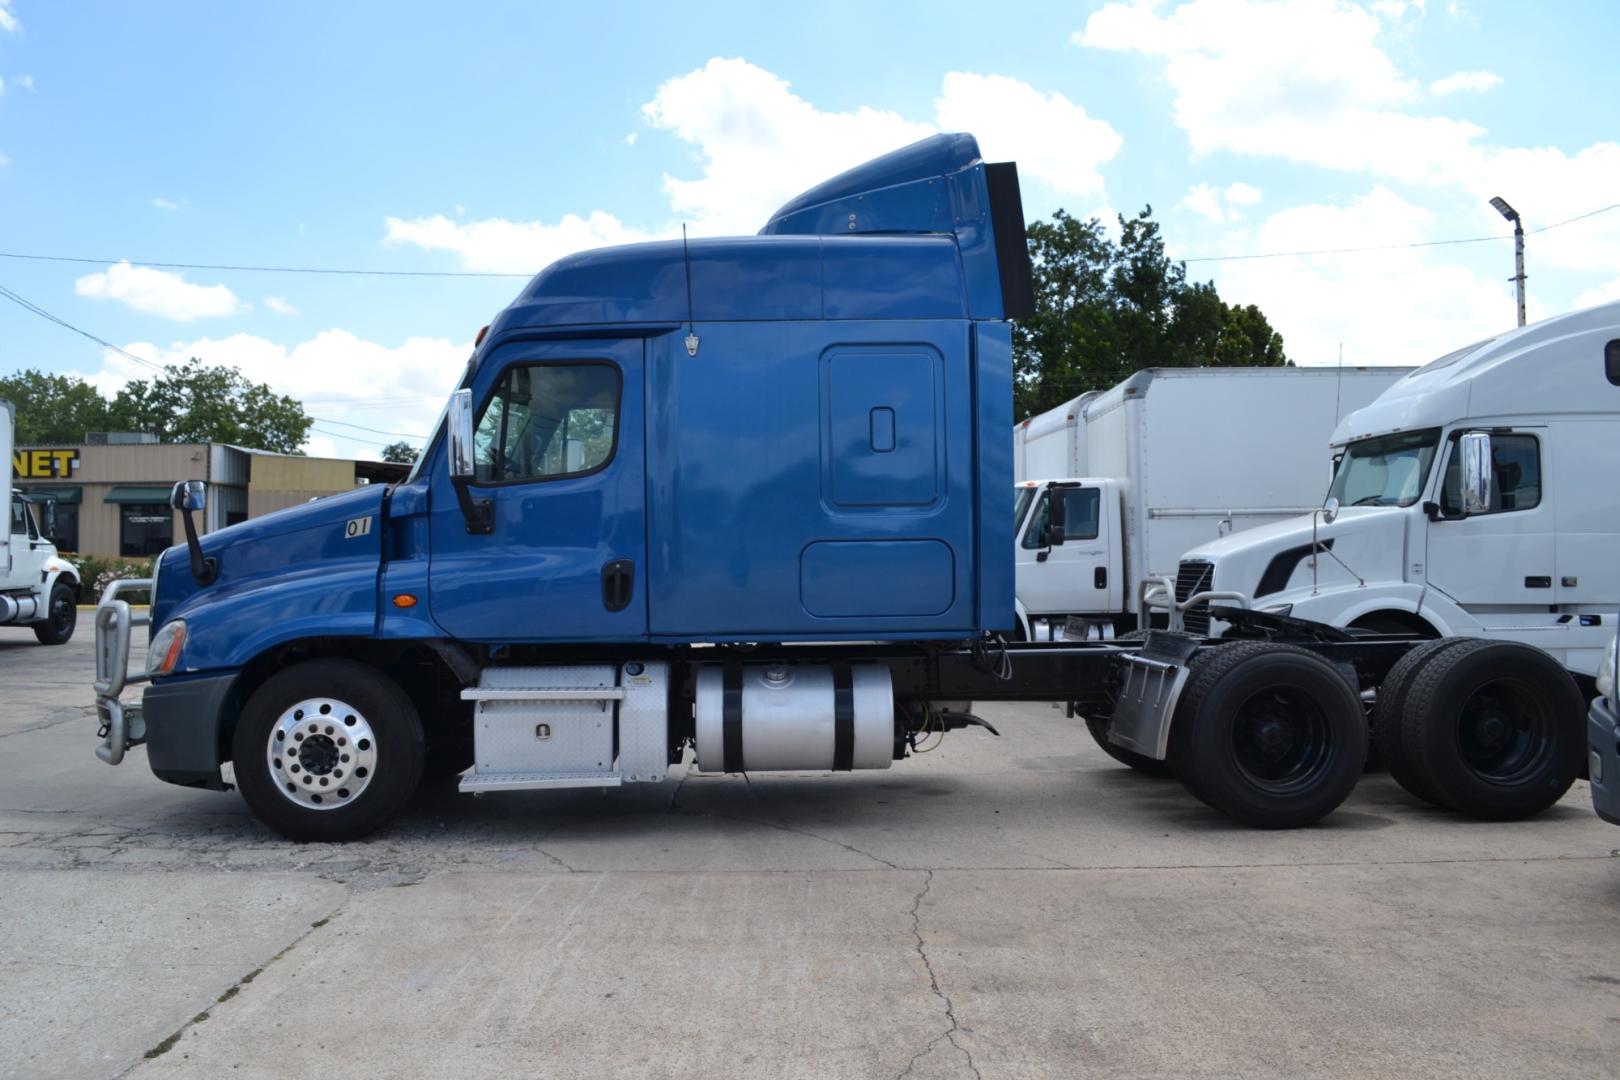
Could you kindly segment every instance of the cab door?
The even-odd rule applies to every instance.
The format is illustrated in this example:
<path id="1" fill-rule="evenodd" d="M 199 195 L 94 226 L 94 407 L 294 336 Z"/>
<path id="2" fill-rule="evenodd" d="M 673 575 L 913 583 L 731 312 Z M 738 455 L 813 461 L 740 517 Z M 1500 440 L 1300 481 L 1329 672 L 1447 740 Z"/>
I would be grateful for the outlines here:
<path id="1" fill-rule="evenodd" d="M 498 347 L 482 359 L 473 387 L 475 472 L 468 489 L 473 500 L 488 500 L 491 529 L 486 533 L 470 532 L 448 475 L 447 454 L 438 454 L 431 492 L 431 612 L 436 622 L 455 637 L 482 642 L 617 641 L 643 639 L 647 632 L 645 548 L 644 342 L 629 341 L 519 342 Z"/>
<path id="2" fill-rule="evenodd" d="M 1506 614 L 1516 607 L 1526 614 L 1547 613 L 1555 602 L 1556 533 L 1553 500 L 1543 485 L 1545 428 L 1492 433 L 1492 466 L 1490 504 L 1486 511 L 1464 516 L 1460 496 L 1459 445 L 1455 438 L 1449 440 L 1436 517 L 1428 526 L 1427 581 L 1466 609 L 1485 609 Z"/>
<path id="3" fill-rule="evenodd" d="M 1110 518 L 1102 485 L 1093 484 L 1053 485 L 1041 492 L 1018 532 L 1015 569 L 1018 597 L 1030 614 L 1075 614 L 1113 611 L 1117 604 L 1110 605 L 1111 589 L 1119 587 L 1111 564 Z M 1063 497 L 1065 510 L 1065 533 L 1062 545 L 1048 545 L 1045 540 L 1051 497 Z"/>

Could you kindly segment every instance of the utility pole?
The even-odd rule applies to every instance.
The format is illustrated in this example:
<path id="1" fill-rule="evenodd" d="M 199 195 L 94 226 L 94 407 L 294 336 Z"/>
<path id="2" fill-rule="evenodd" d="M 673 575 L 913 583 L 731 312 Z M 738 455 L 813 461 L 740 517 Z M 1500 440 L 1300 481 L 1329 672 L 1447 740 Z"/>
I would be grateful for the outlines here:
<path id="1" fill-rule="evenodd" d="M 1517 302 L 1518 326 L 1526 325 L 1524 243 L 1524 233 L 1519 213 L 1499 196 L 1491 198 L 1490 203 L 1502 216 L 1513 224 L 1515 244 L 1515 277 L 1508 279 L 1516 283 L 1517 291 Z"/>

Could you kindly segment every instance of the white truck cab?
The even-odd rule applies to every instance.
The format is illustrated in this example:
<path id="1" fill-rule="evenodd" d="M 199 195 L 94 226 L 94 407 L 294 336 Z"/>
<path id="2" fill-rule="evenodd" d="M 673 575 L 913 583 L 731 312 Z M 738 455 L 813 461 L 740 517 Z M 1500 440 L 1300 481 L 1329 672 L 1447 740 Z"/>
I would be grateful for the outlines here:
<path id="1" fill-rule="evenodd" d="M 1620 531 L 1620 506 L 1603 484 L 1620 458 L 1620 303 L 1612 303 L 1517 329 L 1455 351 L 1406 376 L 1371 404 L 1347 416 L 1332 438 L 1338 461 L 1323 510 L 1205 543 L 1184 555 L 1175 583 L 1178 599 L 1201 590 L 1242 592 L 1254 607 L 1343 627 L 1517 640 L 1545 649 L 1577 675 L 1593 676 L 1615 626 L 1620 564 L 1612 557 Z M 1208 614 L 1187 613 L 1188 629 L 1207 630 Z"/>
<path id="2" fill-rule="evenodd" d="M 9 525 L 0 544 L 0 625 L 30 625 L 42 644 L 63 644 L 71 638 L 76 623 L 78 575 L 72 564 L 59 556 L 53 543 L 42 534 L 34 506 L 21 490 L 9 489 Z M 13 437 L 13 406 L 7 402 L 0 402 L 0 457 L 9 472 Z"/>

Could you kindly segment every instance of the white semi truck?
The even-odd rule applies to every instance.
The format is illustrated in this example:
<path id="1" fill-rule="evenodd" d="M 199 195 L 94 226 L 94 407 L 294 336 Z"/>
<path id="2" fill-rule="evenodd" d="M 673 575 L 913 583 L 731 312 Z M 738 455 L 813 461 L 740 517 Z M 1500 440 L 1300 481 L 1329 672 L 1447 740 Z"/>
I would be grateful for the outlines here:
<path id="1" fill-rule="evenodd" d="M 0 541 L 0 625 L 29 625 L 42 644 L 62 644 L 70 640 L 76 624 L 78 575 L 72 564 L 59 556 L 53 543 L 42 534 L 35 509 L 22 491 L 9 487 L 10 503 L 9 527 Z M 13 449 L 14 409 L 10 402 L 0 401 L 0 461 L 4 462 L 9 482 Z"/>
<path id="2" fill-rule="evenodd" d="M 1234 368 L 1144 369 L 1107 391 L 1091 392 L 1014 426 L 1017 609 L 1020 631 L 1031 640 L 1052 638 L 1071 616 L 1084 620 L 1093 636 L 1108 637 L 1138 625 L 1138 582 L 1173 574 L 1184 551 L 1218 536 L 1295 516 L 1317 505 L 1333 470 L 1328 443 L 1336 424 L 1395 384 L 1411 368 L 1363 367 L 1355 368 Z M 1049 530 L 1051 488 L 1061 490 L 1067 511 L 1062 536 Z"/>
<path id="3" fill-rule="evenodd" d="M 1401 379 L 1372 404 L 1349 415 L 1332 436 L 1337 467 L 1322 509 L 1201 545 L 1184 554 L 1174 579 L 1160 587 L 1184 602 L 1198 592 L 1242 593 L 1256 609 L 1359 630 L 1522 641 L 1548 651 L 1589 687 L 1616 623 L 1615 597 L 1620 595 L 1620 506 L 1609 484 L 1620 458 L 1620 306 L 1619 301 L 1542 321 L 1451 352 Z M 1210 629 L 1208 610 L 1194 608 L 1177 613 L 1193 633 Z"/>

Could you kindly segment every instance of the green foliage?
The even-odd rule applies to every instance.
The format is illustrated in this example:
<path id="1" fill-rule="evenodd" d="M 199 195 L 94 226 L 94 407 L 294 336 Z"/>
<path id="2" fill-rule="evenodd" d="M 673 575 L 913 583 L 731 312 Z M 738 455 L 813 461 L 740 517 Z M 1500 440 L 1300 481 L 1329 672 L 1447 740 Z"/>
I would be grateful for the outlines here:
<path id="1" fill-rule="evenodd" d="M 381 460 L 385 462 L 409 464 L 414 464 L 420 454 L 420 449 L 404 441 L 398 441 L 383 448 L 381 452 Z"/>
<path id="2" fill-rule="evenodd" d="M 160 376 L 131 382 L 110 401 L 83 379 L 26 369 L 0 380 L 0 398 L 16 406 L 16 444 L 82 443 L 88 431 L 141 431 L 155 433 L 162 442 L 220 442 L 283 453 L 298 453 L 313 423 L 296 399 L 274 393 L 267 384 L 252 383 L 235 368 L 207 365 L 193 357 L 184 365 L 169 365 Z"/>
<path id="3" fill-rule="evenodd" d="M 109 404 L 92 385 L 75 377 L 45 373 L 35 369 L 25 369 L 0 380 L 0 399 L 15 405 L 15 440 L 18 445 L 82 443 L 88 431 L 107 430 Z"/>
<path id="4" fill-rule="evenodd" d="M 1257 307 L 1226 305 L 1212 283 L 1187 282 L 1185 265 L 1168 259 L 1159 227 L 1148 206 L 1133 218 L 1119 217 L 1119 242 L 1112 242 L 1099 219 L 1081 221 L 1059 210 L 1050 221 L 1034 221 L 1028 230 L 1036 296 L 1036 315 L 1014 326 L 1015 412 L 1020 419 L 1051 408 L 1086 391 L 1110 387 L 1135 371 L 1148 367 L 1229 366 L 1280 366 L 1288 363 L 1281 339 Z"/>
<path id="5" fill-rule="evenodd" d="M 295 398 L 275 394 L 266 384 L 249 382 L 236 368 L 206 365 L 195 356 L 182 365 L 168 365 L 162 375 L 128 383 L 111 404 L 112 417 L 123 429 L 154 432 L 162 442 L 218 442 L 295 455 L 313 423 Z"/>

